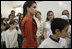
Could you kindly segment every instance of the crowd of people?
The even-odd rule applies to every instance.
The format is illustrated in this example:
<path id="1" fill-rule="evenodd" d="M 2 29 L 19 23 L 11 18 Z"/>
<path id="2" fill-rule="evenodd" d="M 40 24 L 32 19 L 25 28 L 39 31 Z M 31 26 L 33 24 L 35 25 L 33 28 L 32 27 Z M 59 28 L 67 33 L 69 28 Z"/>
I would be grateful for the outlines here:
<path id="1" fill-rule="evenodd" d="M 71 24 L 69 22 L 69 11 L 67 10 L 62 11 L 62 16 L 58 17 L 59 18 L 54 18 L 54 16 L 55 16 L 53 11 L 51 11 L 51 10 L 47 12 L 46 20 L 44 21 L 43 21 L 41 12 L 39 11 L 37 11 L 36 6 L 37 8 L 37 3 L 34 1 L 26 1 L 23 6 L 23 15 L 22 13 L 18 13 L 15 17 L 15 11 L 13 10 L 11 11 L 8 17 L 8 18 L 1 18 L 1 48 L 71 48 Z M 2 15 L 0 16 L 2 17 Z"/>

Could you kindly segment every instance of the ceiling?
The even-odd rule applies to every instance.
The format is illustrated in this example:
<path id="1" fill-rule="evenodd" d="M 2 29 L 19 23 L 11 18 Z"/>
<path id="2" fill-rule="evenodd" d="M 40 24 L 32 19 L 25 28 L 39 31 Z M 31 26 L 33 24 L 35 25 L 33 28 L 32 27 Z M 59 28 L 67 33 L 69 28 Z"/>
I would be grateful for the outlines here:
<path id="1" fill-rule="evenodd" d="M 1 1 L 1 7 L 4 6 L 10 7 L 15 8 L 13 7 L 23 6 L 23 5 L 25 1 Z M 36 1 L 37 3 L 42 1 Z"/>

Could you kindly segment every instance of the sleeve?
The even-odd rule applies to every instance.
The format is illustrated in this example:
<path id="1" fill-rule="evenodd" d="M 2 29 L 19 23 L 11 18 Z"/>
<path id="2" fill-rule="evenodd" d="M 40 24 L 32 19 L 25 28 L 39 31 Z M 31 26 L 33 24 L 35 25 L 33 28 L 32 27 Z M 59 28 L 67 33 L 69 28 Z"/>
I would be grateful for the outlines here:
<path id="1" fill-rule="evenodd" d="M 65 43 L 65 48 L 68 48 L 66 40 L 64 41 Z"/>
<path id="2" fill-rule="evenodd" d="M 66 39 L 62 39 L 61 46 L 64 48 L 68 48 L 67 44 Z"/>
<path id="3" fill-rule="evenodd" d="M 24 19 L 21 23 L 21 32 L 23 33 L 21 33 L 24 38 L 25 31 L 24 33 Z"/>
<path id="4" fill-rule="evenodd" d="M 33 31 L 32 26 L 33 28 L 32 23 L 32 21 L 27 21 L 25 25 L 25 26 L 26 38 L 29 45 L 29 47 L 34 47 L 34 43 L 33 36 Z"/>
<path id="5" fill-rule="evenodd" d="M 47 38 L 46 32 L 47 34 L 47 28 L 45 28 L 46 24 L 45 26 L 46 23 L 44 21 L 43 28 L 43 34 L 44 38 Z"/>

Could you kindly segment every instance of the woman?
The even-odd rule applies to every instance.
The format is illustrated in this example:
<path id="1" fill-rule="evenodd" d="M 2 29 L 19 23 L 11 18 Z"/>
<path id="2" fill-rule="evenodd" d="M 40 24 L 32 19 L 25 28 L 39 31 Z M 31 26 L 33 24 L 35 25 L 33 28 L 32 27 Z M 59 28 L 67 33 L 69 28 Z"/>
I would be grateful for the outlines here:
<path id="1" fill-rule="evenodd" d="M 37 37 L 38 47 L 40 45 L 43 40 L 42 36 L 43 38 L 43 23 L 44 23 L 41 17 L 41 12 L 39 11 L 37 11 L 35 15 L 35 16 L 37 19 L 36 18 L 37 28 L 38 28 L 37 33 L 36 32 Z"/>
<path id="2" fill-rule="evenodd" d="M 23 38 L 22 44 L 22 48 L 37 48 L 36 33 L 37 31 L 37 26 L 35 20 L 33 19 L 33 15 L 35 15 L 36 11 L 36 7 L 37 5 L 35 1 L 26 1 L 24 5 L 23 6 L 23 13 L 24 17 L 21 23 L 21 30 Z"/>
<path id="3" fill-rule="evenodd" d="M 48 11 L 47 14 L 46 23 L 45 21 L 44 30 L 44 38 L 50 37 L 48 36 L 52 34 L 51 29 L 51 22 L 52 22 L 54 18 L 54 14 L 53 11 Z"/>

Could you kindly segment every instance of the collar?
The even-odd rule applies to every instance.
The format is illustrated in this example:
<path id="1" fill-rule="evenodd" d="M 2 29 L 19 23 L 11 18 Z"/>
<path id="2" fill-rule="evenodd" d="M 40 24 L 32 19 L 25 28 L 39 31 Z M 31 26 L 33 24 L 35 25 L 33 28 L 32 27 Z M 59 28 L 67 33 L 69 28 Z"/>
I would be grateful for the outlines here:
<path id="1" fill-rule="evenodd" d="M 50 34 L 49 38 L 54 41 L 58 43 L 60 39 L 59 37 L 58 40 L 56 40 L 53 38 L 52 37 Z"/>
<path id="2" fill-rule="evenodd" d="M 26 17 L 33 18 L 28 14 L 26 14 Z"/>

